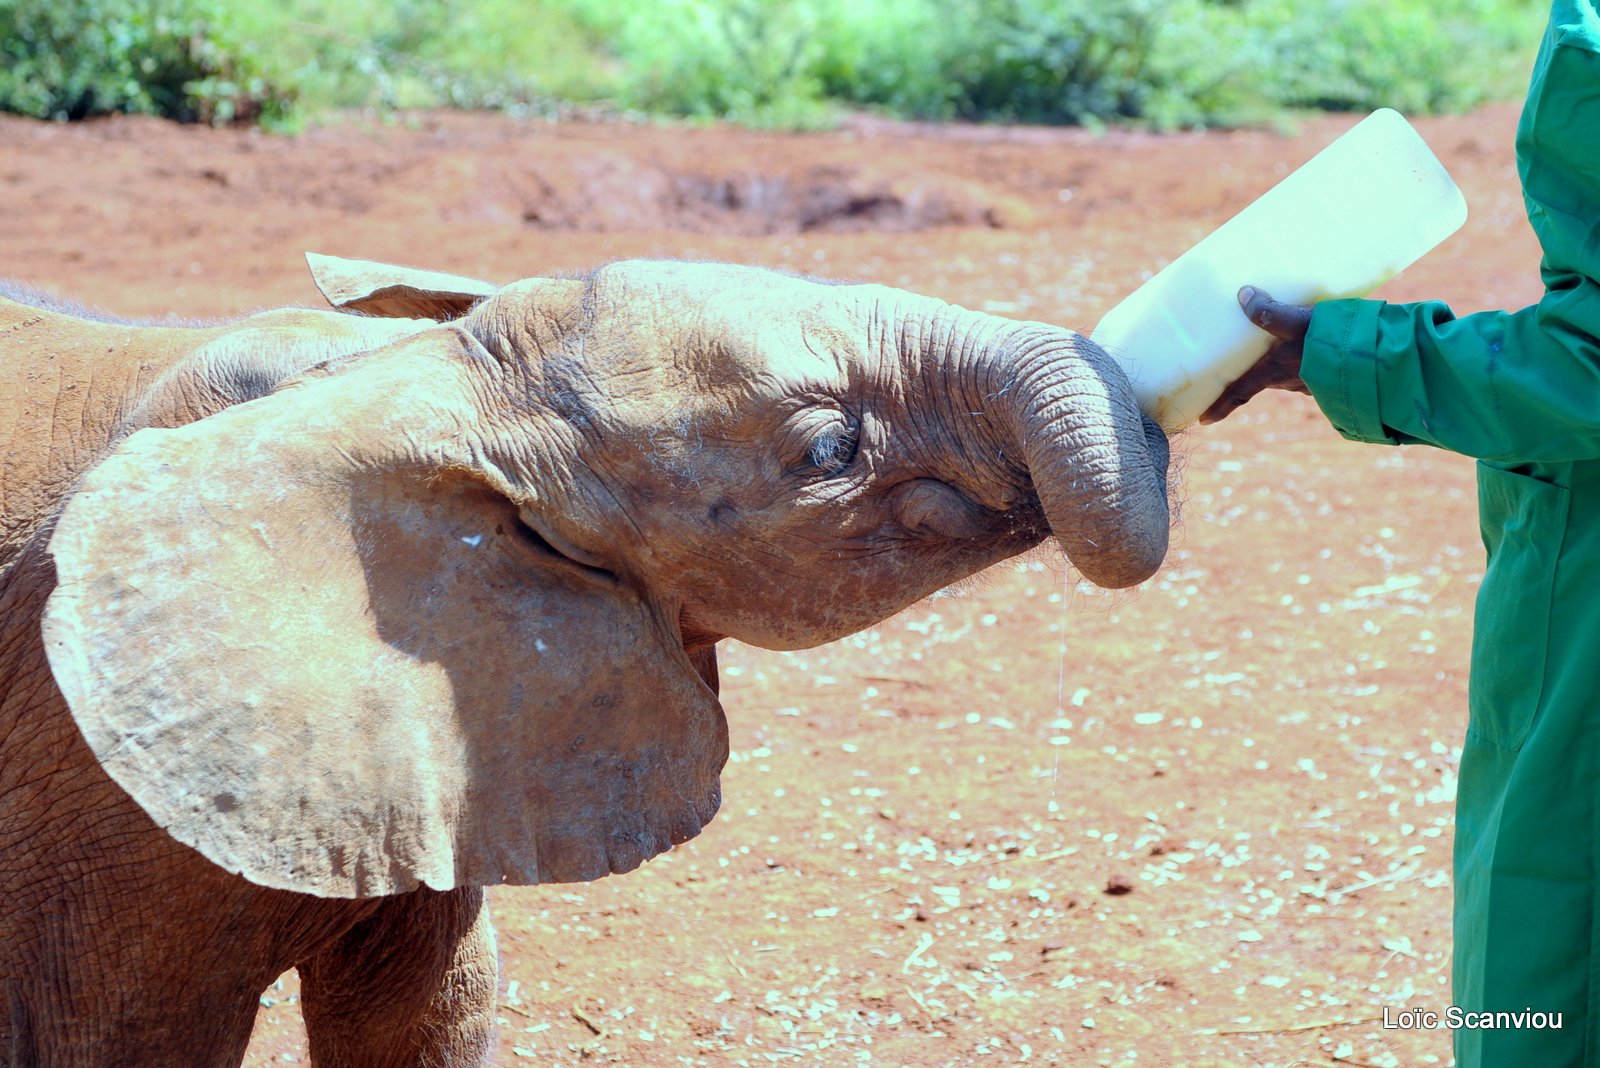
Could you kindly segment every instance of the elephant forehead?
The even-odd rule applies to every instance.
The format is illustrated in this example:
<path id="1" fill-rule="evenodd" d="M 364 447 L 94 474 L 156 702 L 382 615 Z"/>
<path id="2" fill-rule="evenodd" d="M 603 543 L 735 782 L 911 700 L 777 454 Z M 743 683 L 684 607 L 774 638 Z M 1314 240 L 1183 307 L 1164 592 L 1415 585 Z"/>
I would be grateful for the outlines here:
<path id="1" fill-rule="evenodd" d="M 829 283 L 743 265 L 624 260 L 595 271 L 586 297 L 582 348 L 548 367 L 567 369 L 570 388 L 595 391 L 649 419 L 669 412 L 674 423 L 703 414 L 753 414 L 753 405 L 815 393 L 820 399 L 850 389 L 869 388 L 900 365 L 890 358 L 904 343 L 906 332 L 943 306 L 885 286 Z"/>
<path id="2" fill-rule="evenodd" d="M 810 393 L 829 396 L 838 390 L 846 374 L 865 360 L 860 337 L 842 324 L 801 315 L 777 305 L 729 302 L 719 307 L 661 308 L 625 321 L 599 325 L 585 340 L 582 353 L 547 366 L 558 370 L 557 380 L 572 388 L 595 389 L 615 404 L 642 413 L 670 414 L 675 422 L 686 416 L 710 414 L 719 417 L 757 414 L 752 406 Z"/>
<path id="3" fill-rule="evenodd" d="M 641 260 L 616 262 L 600 269 L 595 274 L 595 286 L 602 291 L 611 287 L 637 287 L 641 289 L 657 289 L 669 293 L 691 293 L 700 301 L 716 301 L 719 296 L 736 291 L 794 295 L 832 288 L 827 284 L 795 275 L 744 265 L 723 263 Z"/>
<path id="4" fill-rule="evenodd" d="M 861 290 L 883 288 L 850 286 L 745 265 L 638 260 L 612 264 L 594 273 L 592 311 L 602 315 L 664 316 L 670 320 L 738 324 L 850 319 Z"/>

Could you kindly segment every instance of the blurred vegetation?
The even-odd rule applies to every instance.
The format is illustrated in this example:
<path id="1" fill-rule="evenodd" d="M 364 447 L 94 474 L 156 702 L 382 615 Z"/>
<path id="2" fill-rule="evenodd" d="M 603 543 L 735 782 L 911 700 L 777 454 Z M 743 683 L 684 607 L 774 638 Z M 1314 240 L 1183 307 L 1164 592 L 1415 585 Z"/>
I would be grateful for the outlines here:
<path id="1" fill-rule="evenodd" d="M 0 0 L 0 109 L 63 120 L 125 110 L 216 123 L 245 120 L 283 128 L 330 108 L 469 107 L 559 112 L 574 105 L 793 128 L 828 124 L 845 108 L 870 108 L 901 117 L 1080 124 L 1135 123 L 1157 128 L 1258 122 L 1300 108 L 1363 110 L 1386 105 L 1411 113 L 1465 110 L 1486 100 L 1521 95 L 1547 7 L 1538 0 L 1219 0 L 655 0 L 628 5 L 609 0 L 233 0 Z"/>
<path id="2" fill-rule="evenodd" d="M 292 81 L 273 78 L 252 61 L 253 52 L 224 15 L 220 4 L 205 0 L 0 0 L 0 109 L 43 118 L 76 119 L 112 111 L 160 114 L 185 121 L 227 122 L 237 120 L 283 121 L 291 114 L 298 96 Z"/>

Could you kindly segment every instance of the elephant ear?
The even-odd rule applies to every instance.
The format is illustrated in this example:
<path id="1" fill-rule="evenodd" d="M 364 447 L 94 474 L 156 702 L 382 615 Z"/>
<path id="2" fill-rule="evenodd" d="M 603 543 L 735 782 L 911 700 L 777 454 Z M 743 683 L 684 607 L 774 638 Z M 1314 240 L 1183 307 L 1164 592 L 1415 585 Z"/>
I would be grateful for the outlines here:
<path id="1" fill-rule="evenodd" d="M 614 577 L 563 558 L 522 523 L 484 443 L 494 439 L 478 398 L 492 394 L 496 367 L 480 345 L 455 327 L 438 327 L 180 429 L 139 431 L 92 471 L 64 508 L 50 546 L 59 577 L 43 621 L 51 668 L 84 735 L 105 769 L 158 824 L 220 866 L 265 886 L 331 897 L 365 897 L 431 887 L 586 880 L 629 869 L 697 833 L 715 812 L 727 743 L 711 652 L 687 655 L 675 626 Z"/>
<path id="2" fill-rule="evenodd" d="M 460 318 L 478 301 L 496 292 L 499 286 L 462 276 L 360 260 L 346 259 L 308 252 L 306 259 L 317 287 L 335 309 L 380 317 L 432 319 L 443 322 Z"/>

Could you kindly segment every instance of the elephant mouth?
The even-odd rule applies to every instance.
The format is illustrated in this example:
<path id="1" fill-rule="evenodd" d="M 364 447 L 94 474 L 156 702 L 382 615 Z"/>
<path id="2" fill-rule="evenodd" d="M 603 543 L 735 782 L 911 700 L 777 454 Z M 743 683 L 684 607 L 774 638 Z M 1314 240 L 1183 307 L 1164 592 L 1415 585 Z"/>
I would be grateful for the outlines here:
<path id="1" fill-rule="evenodd" d="M 1004 512 L 991 512 L 986 515 L 983 529 L 969 537 L 947 543 L 952 551 L 967 555 L 976 552 L 999 560 L 1030 550 L 1051 536 L 1052 531 L 1037 498 L 1031 494 Z"/>
<path id="2" fill-rule="evenodd" d="M 595 558 L 573 546 L 528 509 L 524 507 L 517 509 L 513 516 L 513 529 L 519 544 L 532 554 L 585 580 L 611 588 L 620 587 L 620 580 L 615 573 L 601 566 Z"/>

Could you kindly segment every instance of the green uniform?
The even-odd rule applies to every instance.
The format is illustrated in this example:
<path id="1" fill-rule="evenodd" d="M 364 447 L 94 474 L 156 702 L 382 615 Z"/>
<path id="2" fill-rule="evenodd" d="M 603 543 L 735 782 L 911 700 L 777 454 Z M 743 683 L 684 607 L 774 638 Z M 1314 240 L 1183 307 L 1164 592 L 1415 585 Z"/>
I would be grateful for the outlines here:
<path id="1" fill-rule="evenodd" d="M 1329 301 L 1315 307 L 1305 347 L 1302 377 L 1329 419 L 1348 438 L 1370 442 L 1429 444 L 1478 458 L 1480 516 L 1488 563 L 1476 606 L 1467 734 L 1460 772 L 1455 857 L 1454 1004 L 1463 1010 L 1562 1013 L 1561 1029 L 1456 1030 L 1455 1043 L 1460 1068 L 1600 1065 L 1600 577 L 1600 19 L 1593 0 L 1555 0 L 1517 135 L 1517 158 L 1529 216 L 1543 248 L 1544 299 L 1530 308 L 1457 317 L 1439 303 L 1394 305 L 1373 301 Z"/>

